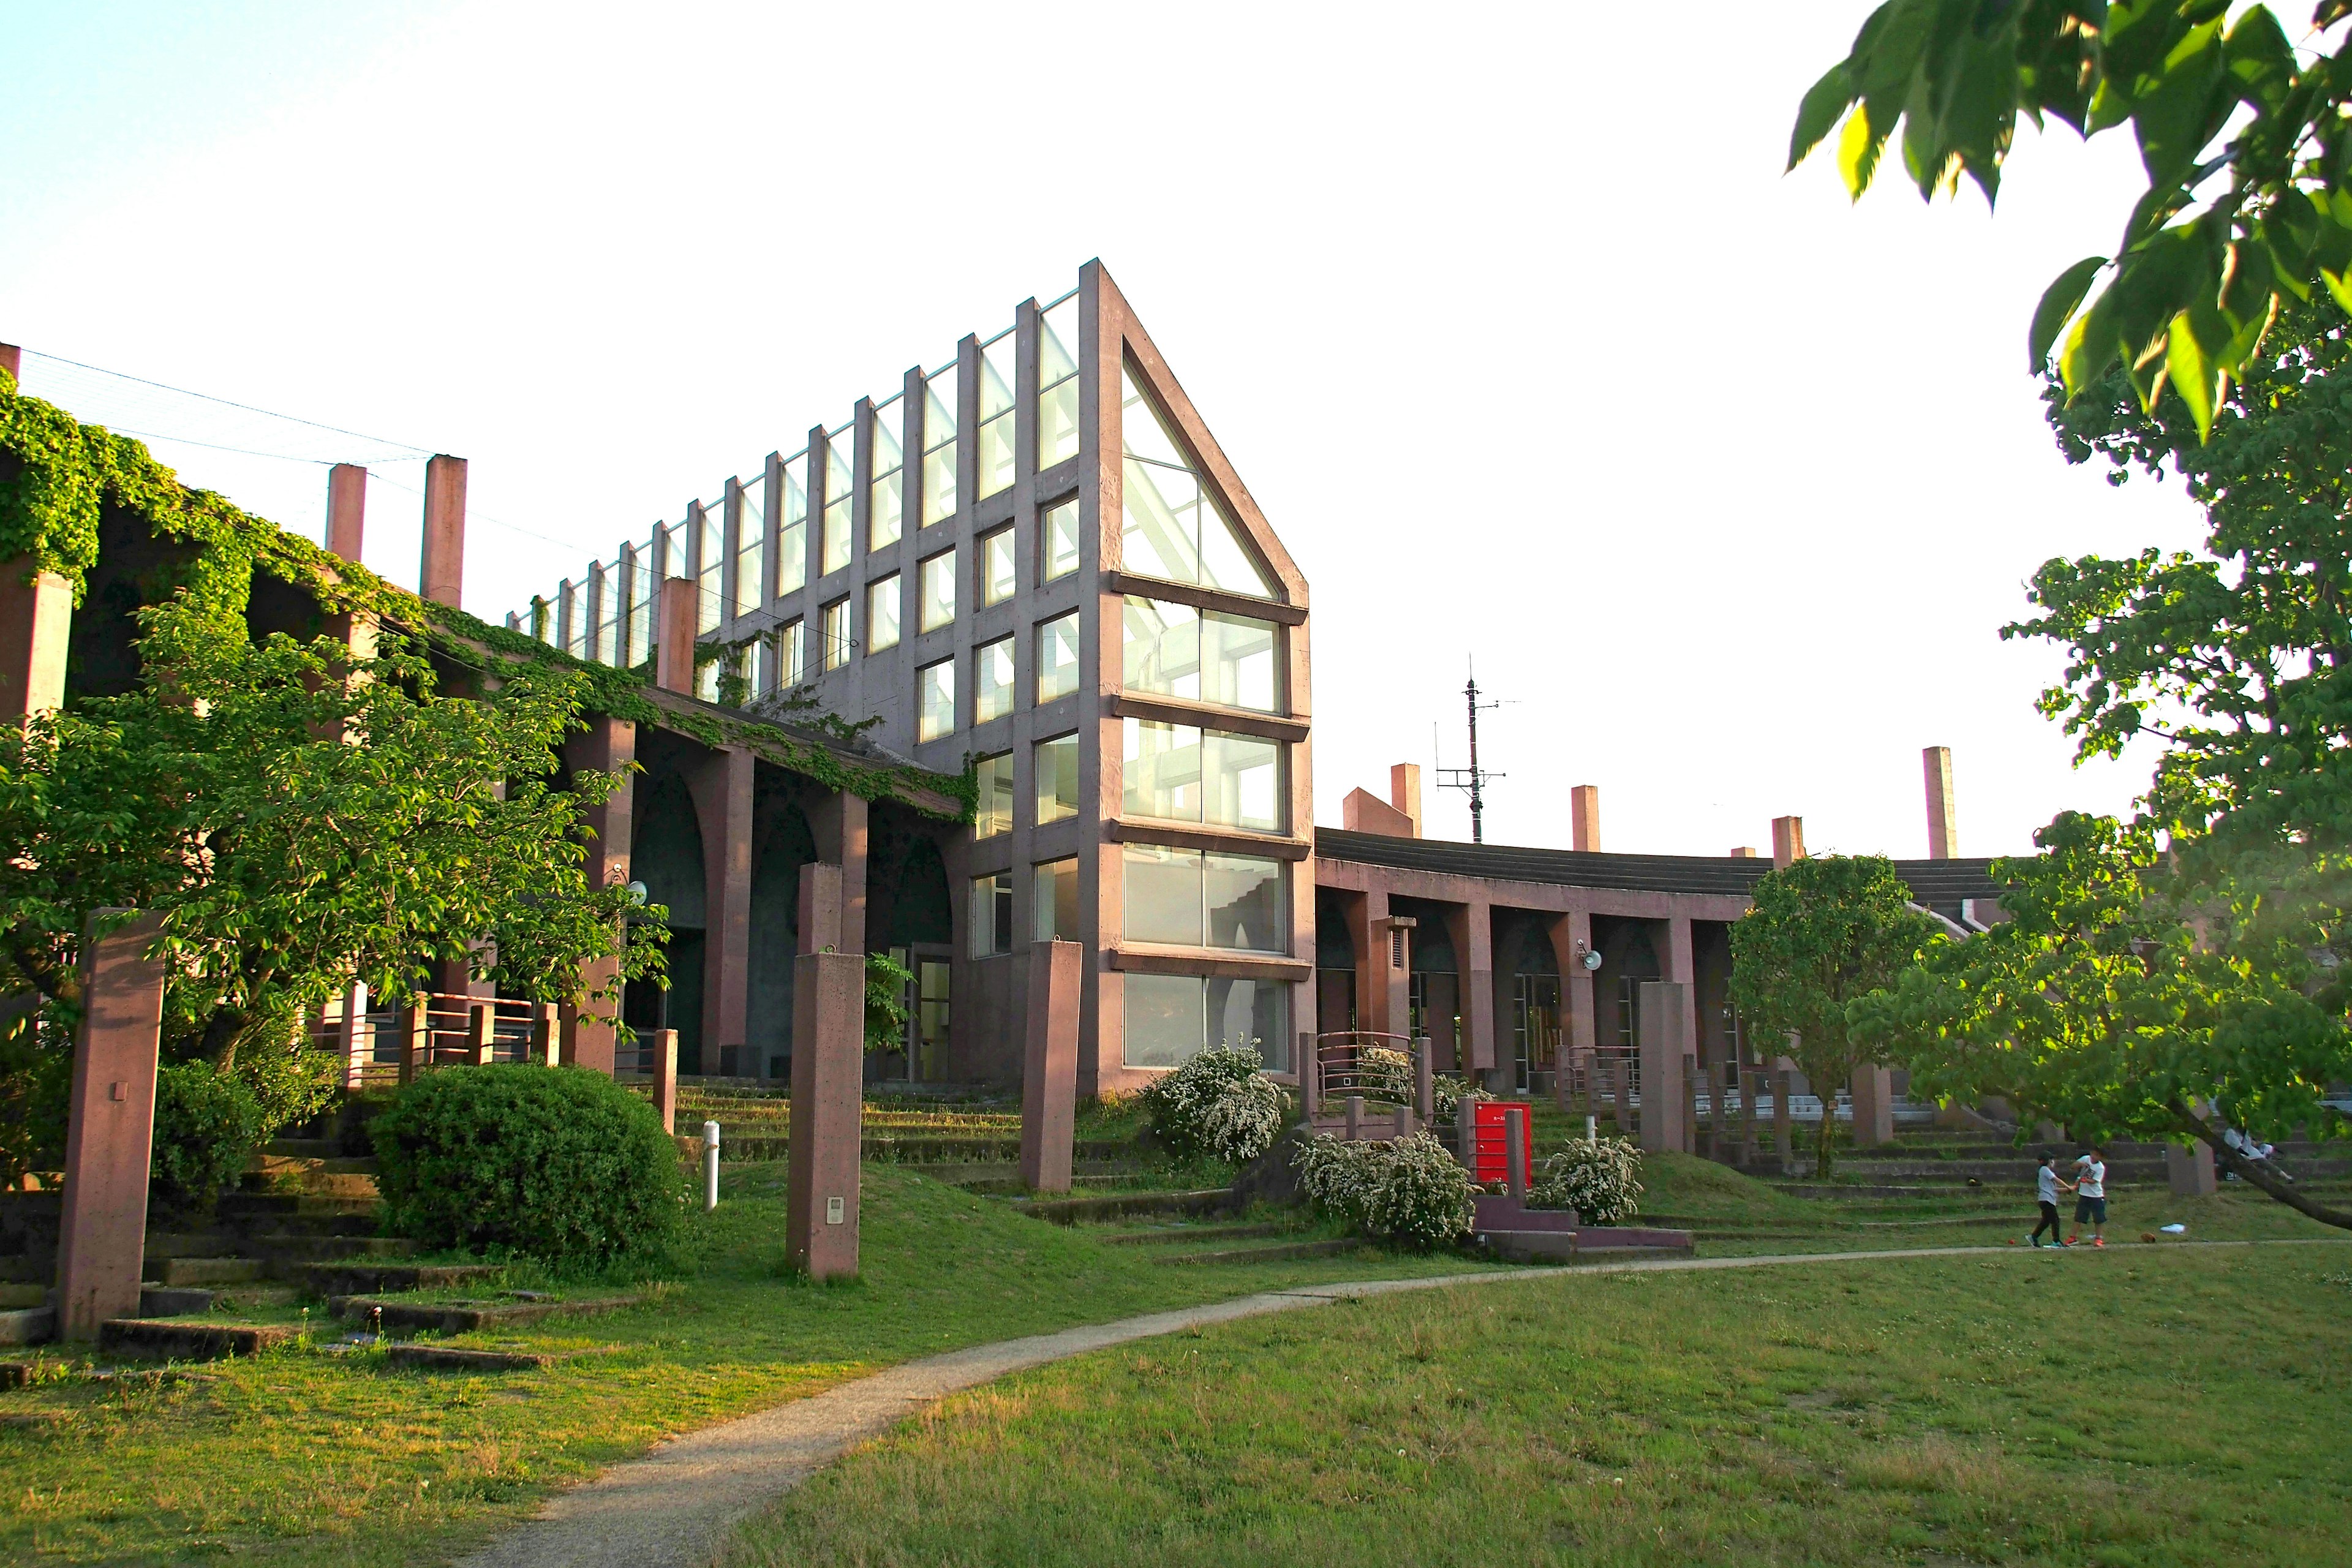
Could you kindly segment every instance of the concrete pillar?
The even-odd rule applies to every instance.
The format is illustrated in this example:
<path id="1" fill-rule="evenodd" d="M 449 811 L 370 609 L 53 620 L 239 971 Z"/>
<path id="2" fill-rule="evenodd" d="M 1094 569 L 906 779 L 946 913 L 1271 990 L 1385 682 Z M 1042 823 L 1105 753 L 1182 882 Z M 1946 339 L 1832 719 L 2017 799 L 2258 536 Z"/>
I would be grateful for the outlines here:
<path id="1" fill-rule="evenodd" d="M 1390 804 L 1411 822 L 1412 837 L 1423 837 L 1423 820 L 1421 793 L 1421 777 L 1417 763 L 1397 763 L 1391 767 Z"/>
<path id="2" fill-rule="evenodd" d="M 748 1039 L 748 984 L 751 963 L 750 910 L 753 858 L 754 758 L 748 750 L 721 748 L 688 768 L 686 780 L 700 827 L 705 858 L 706 920 L 701 1046 L 701 1070 L 714 1071 L 725 1047 L 742 1047 Z M 751 1076 L 765 1076 L 755 1065 Z"/>
<path id="3" fill-rule="evenodd" d="M 560 1011 L 556 1004 L 541 1003 L 534 1005 L 529 1058 L 530 1061 L 551 1068 L 562 1063 L 562 1042 Z"/>
<path id="4" fill-rule="evenodd" d="M 1941 860 L 1957 856 L 1956 804 L 1954 800 L 1950 750 L 1945 746 L 1924 747 L 1922 754 L 1927 820 L 1928 858 Z"/>
<path id="5" fill-rule="evenodd" d="M 22 351 L 19 345 L 0 343 L 0 372 L 5 372 L 11 381 L 21 382 L 21 358 Z"/>
<path id="6" fill-rule="evenodd" d="M 1738 846 L 1732 848 L 1729 852 L 1730 858 L 1738 859 L 1752 859 L 1760 858 L 1757 847 L 1747 846 Z"/>
<path id="7" fill-rule="evenodd" d="M 2184 1148 L 2168 1143 L 2165 1148 L 2165 1160 L 2169 1193 L 2176 1196 L 2211 1196 L 2217 1190 L 2215 1162 L 2211 1148 L 2200 1141 Z"/>
<path id="8" fill-rule="evenodd" d="M 657 602 L 656 683 L 661 689 L 678 694 L 692 695 L 695 688 L 695 652 L 698 606 L 697 584 L 688 577 L 673 575 L 663 580 Z"/>
<path id="9" fill-rule="evenodd" d="M 367 469 L 356 464 L 338 464 L 331 468 L 326 537 L 328 551 L 341 560 L 356 563 L 362 560 Z"/>
<path id="10" fill-rule="evenodd" d="M 365 1068 L 372 1056 L 373 1042 L 365 1016 L 370 1005 L 368 986 L 355 983 L 344 989 L 338 1000 L 338 1009 L 335 1015 L 335 1045 L 344 1061 L 344 1087 L 353 1091 L 362 1087 Z"/>
<path id="11" fill-rule="evenodd" d="M 85 935 L 80 970 L 85 1012 L 77 1036 L 71 1080 L 58 1280 L 58 1332 L 68 1339 L 94 1339 L 106 1319 L 138 1314 L 145 1234 L 165 966 L 142 955 L 161 927 L 161 917 L 151 913 L 100 940 L 93 928 Z M 114 917 L 123 910 L 97 910 L 99 917 Z"/>
<path id="12" fill-rule="evenodd" d="M 1643 1150 L 1682 1152 L 1685 1146 L 1683 1038 L 1690 1009 L 1688 985 L 1670 980 L 1641 983 L 1637 1025 L 1641 1080 L 1640 1141 Z"/>
<path id="13" fill-rule="evenodd" d="M 1555 1099 L 1564 1115 L 1571 1109 L 1572 1084 L 1580 1069 L 1588 1072 L 1594 1044 L 1594 1005 L 1592 974 L 1584 966 L 1584 956 L 1591 949 L 1590 913 L 1579 910 L 1553 915 L 1546 925 L 1561 985 L 1561 1037 L 1555 1067 Z"/>
<path id="14" fill-rule="evenodd" d="M 1696 1058 L 1702 1056 L 1699 1029 L 1694 926 L 1689 917 L 1675 916 L 1664 921 L 1664 942 L 1656 945 L 1663 980 L 1685 986 L 1690 1000 L 1678 1016 L 1676 1051 Z"/>
<path id="15" fill-rule="evenodd" d="M 678 1032 L 673 1028 L 653 1031 L 650 1037 L 653 1060 L 651 1066 L 653 1102 L 666 1131 L 675 1135 L 679 1055 Z"/>
<path id="16" fill-rule="evenodd" d="M 1065 1194 L 1071 1188 L 1077 1047 L 1084 947 L 1070 941 L 1034 942 L 1030 948 L 1025 1016 L 1021 1168 L 1023 1184 L 1034 1192 Z"/>
<path id="17" fill-rule="evenodd" d="M 866 889 L 869 839 L 868 803 L 860 796 L 839 791 L 812 807 L 808 814 L 818 859 L 839 868 L 841 879 L 837 946 L 841 952 L 864 952 L 866 945 Z"/>
<path id="18" fill-rule="evenodd" d="M 488 1003 L 476 1003 L 467 1011 L 467 1045 L 469 1064 L 477 1066 L 489 1066 L 493 1060 L 495 1013 L 494 1005 Z"/>
<path id="19" fill-rule="evenodd" d="M 1390 1019 L 1388 900 L 1384 890 L 1376 889 L 1348 897 L 1345 901 L 1350 926 L 1351 944 L 1356 961 L 1355 993 L 1357 1028 L 1369 1032 L 1402 1032 Z"/>
<path id="20" fill-rule="evenodd" d="M 1458 1004 L 1467 1037 L 1465 1073 L 1495 1070 L 1497 1066 L 1496 996 L 1492 950 L 1492 905 L 1481 900 L 1464 907 L 1453 921 L 1460 995 Z"/>
<path id="21" fill-rule="evenodd" d="M 800 954 L 794 961 L 793 1035 L 787 1245 L 788 1261 L 814 1279 L 856 1276 L 858 1270 L 859 1138 L 862 1104 L 864 957 L 856 952 L 819 952 Z"/>
<path id="22" fill-rule="evenodd" d="M 841 934 L 842 909 L 842 871 L 840 866 L 814 862 L 802 865 L 799 875 L 797 929 L 800 952 L 803 954 L 828 951 L 842 952 Z"/>
<path id="23" fill-rule="evenodd" d="M 1598 785 L 1590 784 L 1573 785 L 1570 792 L 1572 845 L 1574 851 L 1600 853 L 1601 846 Z"/>
<path id="24" fill-rule="evenodd" d="M 1853 1115 L 1852 1130 L 1855 1148 L 1879 1148 L 1895 1142 L 1891 1069 L 1884 1066 L 1865 1063 L 1854 1067 L 1849 1086 Z"/>
<path id="25" fill-rule="evenodd" d="M 1797 859 L 1806 858 L 1801 816 L 1789 816 L 1774 818 L 1772 822 L 1773 854 L 1776 868 L 1784 868 Z"/>
<path id="26" fill-rule="evenodd" d="M 627 773 L 635 755 L 634 722 L 591 713 L 584 732 L 573 735 L 563 743 L 564 766 L 569 773 L 588 770 L 623 773 L 623 784 L 603 805 L 585 811 L 583 826 L 590 839 L 583 872 L 592 887 L 625 886 L 630 879 L 630 851 L 633 829 L 633 784 Z M 613 995 L 565 1004 L 562 1015 L 562 1056 L 565 1063 L 610 1074 L 614 1070 L 614 1024 L 621 1008 L 616 986 Z M 604 958 L 583 965 L 583 981 L 590 993 L 612 985 L 618 972 L 618 958 Z"/>
<path id="27" fill-rule="evenodd" d="M 33 556 L 25 555 L 0 562 L 0 720 L 19 726 L 32 714 L 55 711 L 63 705 L 72 611 L 72 590 L 67 579 L 58 574 L 39 570 Z"/>
<path id="28" fill-rule="evenodd" d="M 1381 922 L 1375 953 L 1383 1022 L 1374 1026 L 1387 1033 L 1408 1036 L 1412 1035 L 1410 996 L 1412 934 L 1417 922 L 1412 918 L 1390 916 Z"/>
<path id="29" fill-rule="evenodd" d="M 426 470 L 419 590 L 422 598 L 455 608 L 461 606 L 467 498 L 467 462 L 463 459 L 440 454 L 430 458 Z"/>
<path id="30" fill-rule="evenodd" d="M 399 1014 L 402 1035 L 402 1051 L 398 1081 L 404 1086 L 415 1081 L 418 1075 L 433 1067 L 430 1020 L 425 997 L 420 994 L 411 997 Z"/>

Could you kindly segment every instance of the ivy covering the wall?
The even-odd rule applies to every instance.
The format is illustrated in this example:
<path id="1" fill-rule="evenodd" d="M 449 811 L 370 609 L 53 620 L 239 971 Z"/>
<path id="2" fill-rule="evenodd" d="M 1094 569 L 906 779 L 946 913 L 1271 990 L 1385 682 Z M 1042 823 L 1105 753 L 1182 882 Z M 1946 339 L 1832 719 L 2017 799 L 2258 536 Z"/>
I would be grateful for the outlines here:
<path id="1" fill-rule="evenodd" d="M 13 377 L 0 369 L 0 448 L 18 458 L 20 472 L 0 480 L 0 563 L 29 557 L 35 568 L 66 578 L 79 606 L 98 556 L 100 511 L 110 504 L 138 516 L 155 536 L 194 546 L 184 577 L 173 585 L 197 615 L 242 617 L 256 571 L 310 592 L 324 612 L 373 615 L 428 644 L 436 656 L 488 676 L 533 666 L 562 668 L 584 679 L 588 710 L 684 734 L 712 747 L 733 746 L 827 787 L 871 800 L 895 799 L 928 815 L 970 821 L 977 803 L 977 774 L 969 765 L 958 778 L 879 759 L 869 763 L 843 757 L 831 747 L 748 714 L 740 718 L 654 699 L 651 664 L 625 670 L 582 660 L 527 636 L 408 593 L 299 535 L 243 511 L 216 493 L 188 489 L 139 441 L 79 423 L 61 408 L 20 393 Z M 866 726 L 813 712 L 806 722 L 847 742 Z M 927 796 L 953 802 L 953 812 L 941 814 Z"/>

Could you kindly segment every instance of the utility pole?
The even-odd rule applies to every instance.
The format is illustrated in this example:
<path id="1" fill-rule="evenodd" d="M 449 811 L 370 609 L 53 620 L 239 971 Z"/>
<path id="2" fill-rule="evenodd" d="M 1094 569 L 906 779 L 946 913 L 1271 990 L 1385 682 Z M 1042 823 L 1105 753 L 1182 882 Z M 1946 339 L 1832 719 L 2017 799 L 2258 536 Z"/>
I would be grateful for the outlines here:
<path id="1" fill-rule="evenodd" d="M 1480 702 L 1474 666 L 1465 689 L 1467 715 L 1469 767 L 1462 769 L 1439 769 L 1439 786 L 1461 789 L 1468 793 L 1472 822 L 1473 843 L 1483 843 L 1484 784 L 1507 776 L 1482 770 L 1478 762 L 1477 714 L 1481 710 L 1500 707 L 1500 701 Z"/>

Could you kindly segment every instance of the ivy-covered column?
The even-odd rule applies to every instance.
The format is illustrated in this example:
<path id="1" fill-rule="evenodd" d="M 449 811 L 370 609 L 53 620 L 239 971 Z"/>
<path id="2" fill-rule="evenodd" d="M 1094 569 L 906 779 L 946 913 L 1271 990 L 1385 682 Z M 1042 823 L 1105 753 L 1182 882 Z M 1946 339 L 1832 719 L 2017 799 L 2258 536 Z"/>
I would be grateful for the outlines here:
<path id="1" fill-rule="evenodd" d="M 635 760 L 635 725 L 631 721 L 600 714 L 587 715 L 587 730 L 564 743 L 564 765 L 568 773 L 587 769 L 625 774 L 623 784 L 604 803 L 583 813 L 589 837 L 589 854 L 585 870 L 592 887 L 625 885 L 629 881 L 633 816 L 633 783 L 625 776 Z M 614 1068 L 615 1036 L 614 1023 L 597 1019 L 618 1019 L 621 1000 L 617 993 L 618 959 L 609 956 L 583 964 L 583 974 L 589 993 L 613 987 L 615 994 L 565 1005 L 561 1017 L 563 1062 L 611 1074 Z"/>

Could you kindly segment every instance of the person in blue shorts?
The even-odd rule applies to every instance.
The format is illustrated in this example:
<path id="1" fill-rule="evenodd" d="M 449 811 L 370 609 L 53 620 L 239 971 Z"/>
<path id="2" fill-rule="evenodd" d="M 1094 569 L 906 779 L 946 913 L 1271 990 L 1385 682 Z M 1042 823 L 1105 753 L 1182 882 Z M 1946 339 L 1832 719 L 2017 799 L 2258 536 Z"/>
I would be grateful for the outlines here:
<path id="1" fill-rule="evenodd" d="M 2095 1144 L 2076 1161 L 2076 1177 L 2074 1185 L 2077 1194 L 2074 1216 L 2075 1226 L 2090 1223 L 2093 1232 L 2091 1246 L 2104 1248 L 2103 1228 L 2106 1218 L 2106 1205 L 2104 1184 L 2105 1170 L 2103 1148 Z M 2074 1245 L 2079 1237 L 2070 1235 L 2066 1239 L 2068 1245 Z"/>

